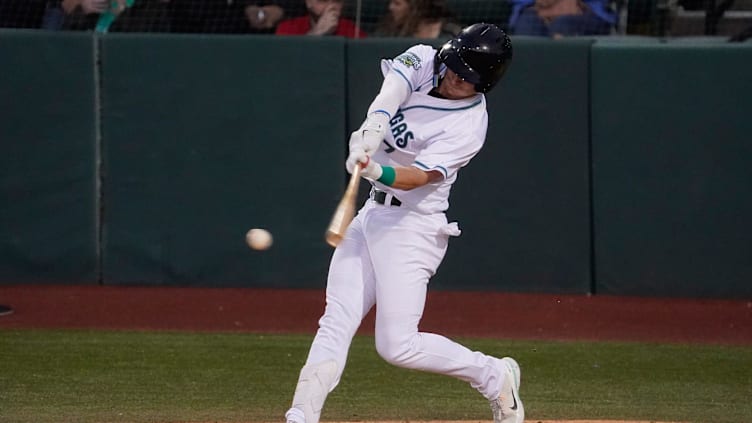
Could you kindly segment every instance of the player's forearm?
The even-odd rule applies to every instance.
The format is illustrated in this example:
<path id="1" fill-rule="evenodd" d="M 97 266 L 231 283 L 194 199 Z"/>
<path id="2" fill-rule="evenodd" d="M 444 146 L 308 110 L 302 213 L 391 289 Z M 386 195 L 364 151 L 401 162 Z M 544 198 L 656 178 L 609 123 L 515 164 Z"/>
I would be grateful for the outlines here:
<path id="1" fill-rule="evenodd" d="M 411 190 L 442 179 L 444 174 L 436 170 L 425 171 L 415 167 L 403 167 L 383 166 L 370 159 L 364 151 L 352 151 L 346 161 L 346 168 L 351 174 L 356 166 L 360 166 L 360 176 L 400 190 Z"/>
<path id="2" fill-rule="evenodd" d="M 427 172 L 413 167 L 395 167 L 395 179 L 391 186 L 397 189 L 404 190 L 409 190 L 420 187 L 440 179 L 442 176 L 440 172 L 432 171 Z"/>

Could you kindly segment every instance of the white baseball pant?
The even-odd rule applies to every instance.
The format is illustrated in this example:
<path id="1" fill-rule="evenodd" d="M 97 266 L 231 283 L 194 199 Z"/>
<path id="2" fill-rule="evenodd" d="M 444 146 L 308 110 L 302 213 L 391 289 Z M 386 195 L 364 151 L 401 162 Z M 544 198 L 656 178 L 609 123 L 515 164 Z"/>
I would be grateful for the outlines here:
<path id="1" fill-rule="evenodd" d="M 337 365 L 332 384 L 323 395 L 321 406 L 325 397 L 337 384 L 344 369 L 350 344 L 362 320 L 372 307 L 376 304 L 375 343 L 378 354 L 388 362 L 396 366 L 451 376 L 467 382 L 489 400 L 500 395 L 501 373 L 498 359 L 469 349 L 443 336 L 418 331 L 418 325 L 423 313 L 428 283 L 444 257 L 448 242 L 445 214 L 422 215 L 403 207 L 384 206 L 368 201 L 352 222 L 343 240 L 335 251 L 330 266 L 326 292 L 326 308 L 308 355 L 306 366 L 313 367 L 333 360 Z M 307 417 L 305 423 L 318 423 L 318 415 Z"/>

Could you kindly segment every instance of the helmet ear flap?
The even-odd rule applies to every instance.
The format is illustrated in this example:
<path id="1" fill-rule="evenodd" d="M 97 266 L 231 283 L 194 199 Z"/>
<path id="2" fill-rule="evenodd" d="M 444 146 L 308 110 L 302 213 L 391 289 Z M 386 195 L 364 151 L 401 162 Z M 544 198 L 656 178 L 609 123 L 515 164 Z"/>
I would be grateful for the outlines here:
<path id="1" fill-rule="evenodd" d="M 432 81 L 433 85 L 434 88 L 438 87 L 439 83 L 440 68 L 442 62 L 440 58 L 440 51 L 437 51 L 434 58 L 434 62 L 433 77 Z"/>

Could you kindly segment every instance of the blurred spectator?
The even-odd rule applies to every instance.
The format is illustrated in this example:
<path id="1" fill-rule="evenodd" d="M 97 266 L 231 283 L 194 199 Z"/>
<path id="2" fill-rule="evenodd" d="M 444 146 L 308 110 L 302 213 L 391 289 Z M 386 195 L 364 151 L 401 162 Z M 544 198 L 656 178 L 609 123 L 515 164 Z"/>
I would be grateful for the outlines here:
<path id="1" fill-rule="evenodd" d="M 729 42 L 744 42 L 752 38 L 752 26 L 749 26 L 738 33 L 734 35 L 729 38 Z"/>
<path id="2" fill-rule="evenodd" d="M 607 0 L 512 0 L 513 7 L 509 22 L 510 32 L 515 35 L 547 36 L 555 38 L 560 38 L 566 36 L 589 35 L 609 35 L 617 20 L 617 16 L 610 8 Z"/>
<path id="3" fill-rule="evenodd" d="M 259 3 L 255 4 L 250 4 L 245 7 L 244 12 L 248 22 L 249 27 L 258 32 L 265 32 L 272 33 L 275 31 L 278 24 L 285 16 L 285 11 L 283 7 L 277 4 L 270 4 Z"/>
<path id="4" fill-rule="evenodd" d="M 48 7 L 55 7 L 55 5 L 48 5 L 48 0 L 0 0 L 0 27 L 9 28 L 32 28 L 37 29 L 42 27 L 43 18 Z"/>
<path id="5" fill-rule="evenodd" d="M 170 0 L 170 8 L 173 32 L 186 33 L 274 33 L 277 25 L 284 17 L 299 15 L 305 12 L 302 6 L 302 0 Z"/>
<path id="6" fill-rule="evenodd" d="M 59 29 L 68 30 L 94 30 L 105 12 L 114 6 L 115 19 L 111 25 L 105 25 L 104 31 L 125 32 L 166 32 L 170 30 L 169 14 L 167 9 L 169 0 L 139 0 L 134 2 L 132 6 L 127 6 L 125 0 L 62 0 L 61 5 L 63 14 Z M 50 22 L 49 15 L 47 21 Z"/>
<path id="7" fill-rule="evenodd" d="M 452 38 L 460 32 L 461 28 L 455 21 L 454 15 L 446 6 L 443 0 L 390 0 L 388 8 L 389 12 L 384 16 L 375 30 L 374 35 L 390 37 L 409 37 L 431 39 L 437 38 L 446 39 Z"/>
<path id="8" fill-rule="evenodd" d="M 361 38 L 366 36 L 367 34 L 355 25 L 353 21 L 342 16 L 343 4 L 343 0 L 305 0 L 306 8 L 308 13 L 303 16 L 284 20 L 277 26 L 276 34 L 281 35 L 312 35 L 316 36 L 329 35 L 341 36 L 351 38 Z"/>

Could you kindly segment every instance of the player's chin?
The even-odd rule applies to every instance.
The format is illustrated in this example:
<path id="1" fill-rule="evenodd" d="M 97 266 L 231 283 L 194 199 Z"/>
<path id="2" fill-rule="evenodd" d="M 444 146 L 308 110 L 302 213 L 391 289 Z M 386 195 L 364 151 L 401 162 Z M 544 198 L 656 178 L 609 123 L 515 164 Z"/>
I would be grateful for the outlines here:
<path id="1" fill-rule="evenodd" d="M 453 81 L 451 81 L 448 87 L 448 96 L 452 99 L 461 99 L 470 97 L 476 94 L 475 86 L 472 84 L 458 78 Z"/>
<path id="2" fill-rule="evenodd" d="M 450 90 L 448 98 L 455 100 L 458 100 L 468 98 L 476 95 L 477 93 L 474 88 L 467 89 L 461 88 L 460 89 Z"/>

